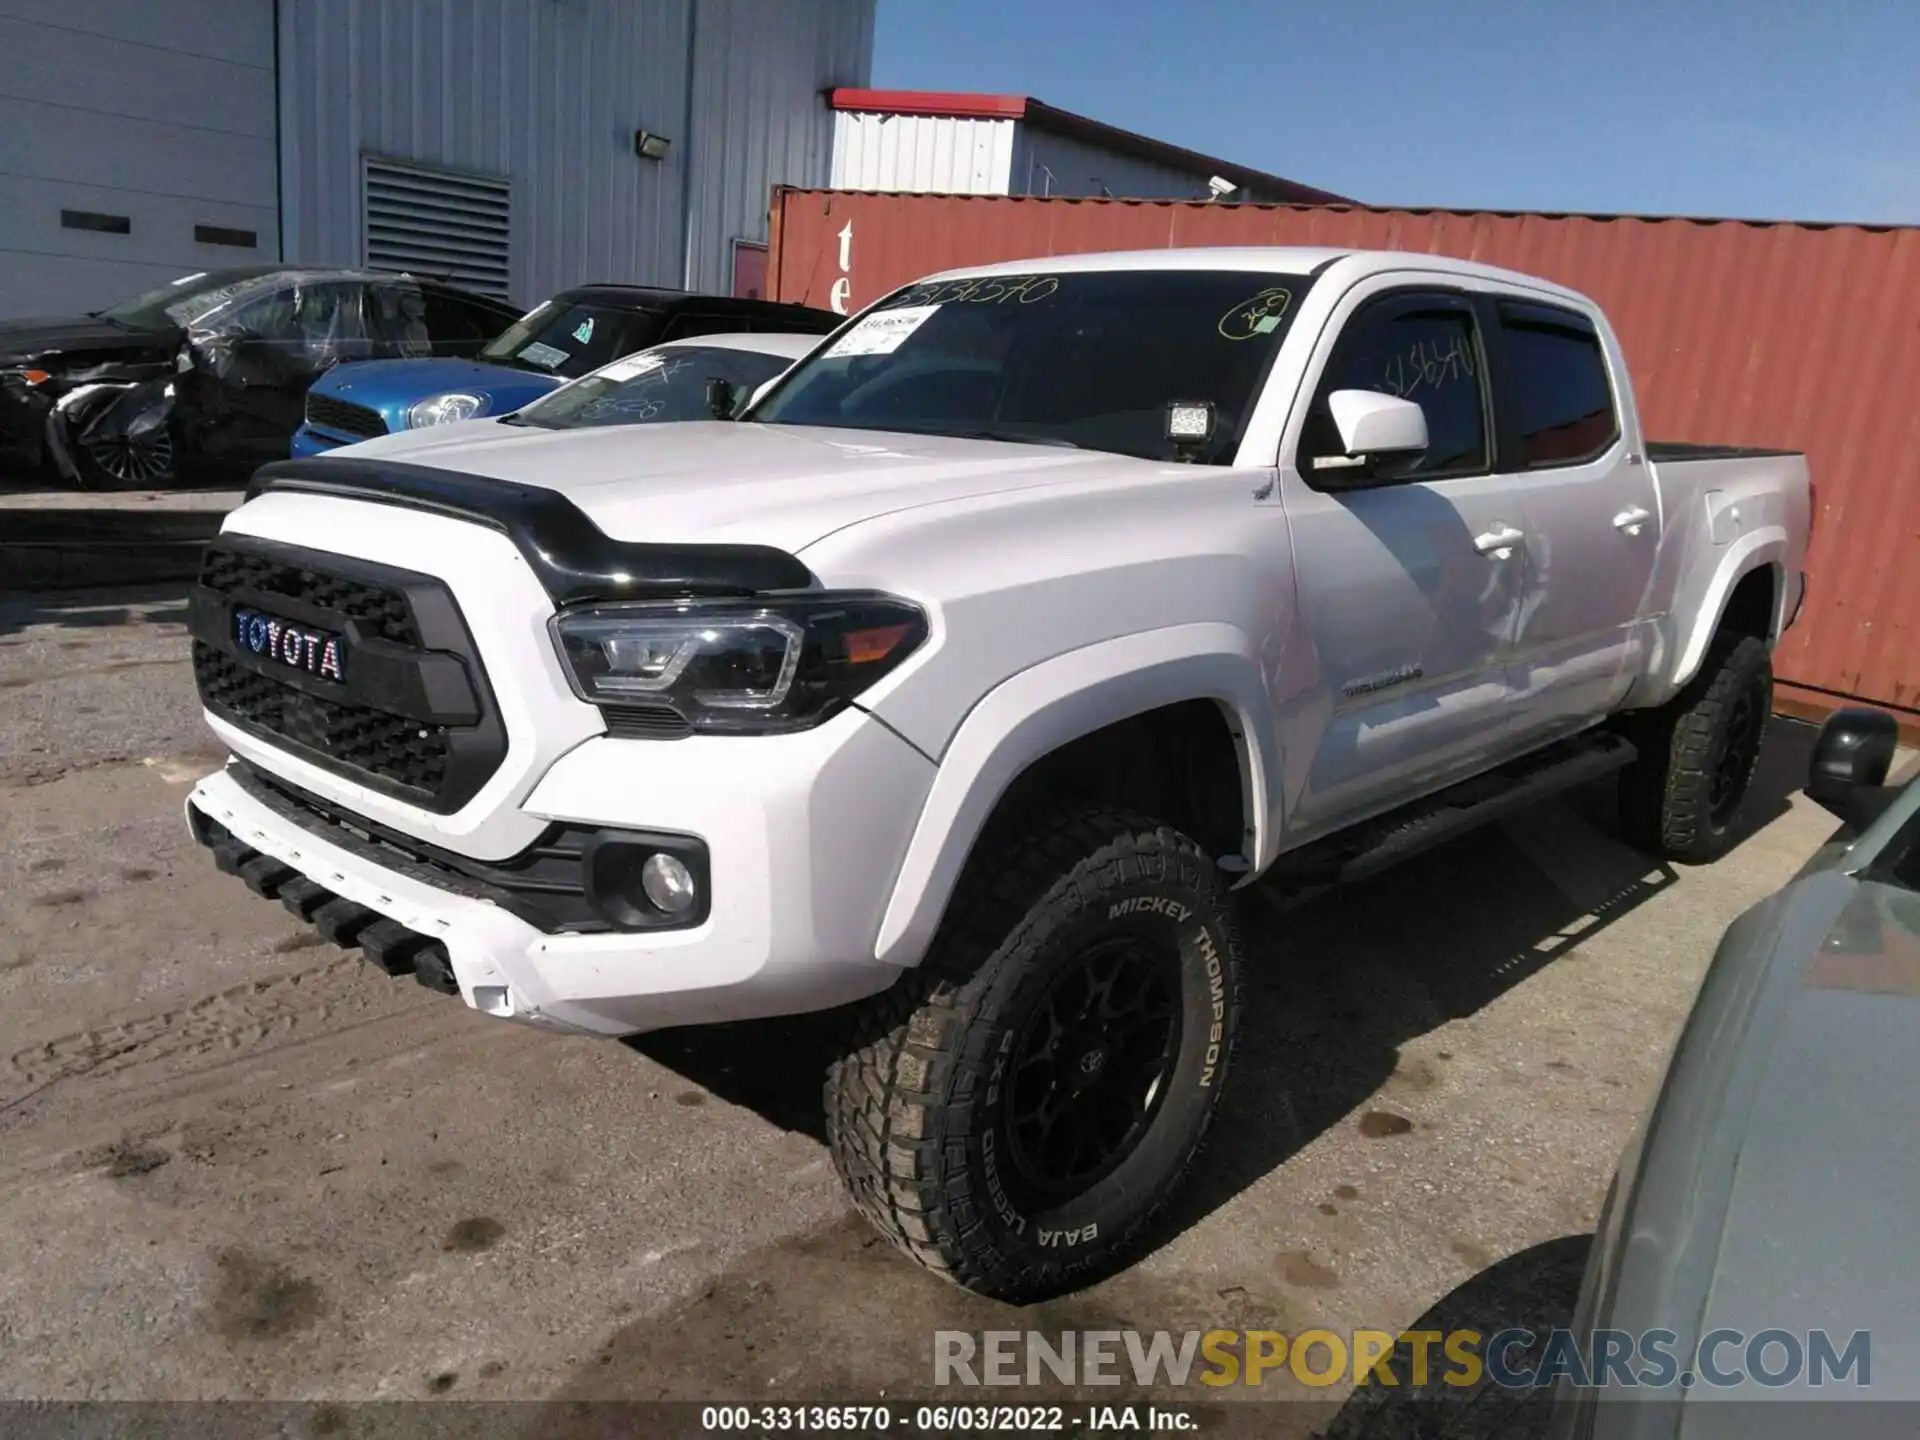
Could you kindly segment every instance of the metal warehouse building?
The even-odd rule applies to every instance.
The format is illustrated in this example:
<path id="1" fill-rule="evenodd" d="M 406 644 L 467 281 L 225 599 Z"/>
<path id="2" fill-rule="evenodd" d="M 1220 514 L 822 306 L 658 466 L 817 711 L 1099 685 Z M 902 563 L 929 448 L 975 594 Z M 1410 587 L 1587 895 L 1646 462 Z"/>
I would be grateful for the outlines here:
<path id="1" fill-rule="evenodd" d="M 1109 125 L 1024 96 L 846 88 L 834 91 L 834 147 L 831 186 L 842 190 L 973 195 L 1207 200 L 1216 176 L 1235 187 L 1226 197 L 1235 202 L 1349 203 L 1341 196 Z"/>
<path id="2" fill-rule="evenodd" d="M 827 184 L 833 157 L 832 89 L 868 83 L 876 0 L 0 0 L 0 316 L 89 311 L 196 269 L 275 261 L 417 270 L 528 305 L 567 285 L 604 280 L 726 291 L 751 287 L 763 261 L 770 186 Z"/>

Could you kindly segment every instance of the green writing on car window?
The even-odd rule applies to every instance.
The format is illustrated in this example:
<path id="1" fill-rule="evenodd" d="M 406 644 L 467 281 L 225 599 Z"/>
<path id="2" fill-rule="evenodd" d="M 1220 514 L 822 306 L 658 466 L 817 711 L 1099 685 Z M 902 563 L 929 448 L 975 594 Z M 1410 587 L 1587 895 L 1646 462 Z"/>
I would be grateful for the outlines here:
<path id="1" fill-rule="evenodd" d="M 1237 341 L 1251 339 L 1274 332 L 1284 319 L 1292 299 L 1291 292 L 1283 288 L 1274 287 L 1263 290 L 1236 306 L 1220 319 L 1217 330 L 1224 338 Z"/>

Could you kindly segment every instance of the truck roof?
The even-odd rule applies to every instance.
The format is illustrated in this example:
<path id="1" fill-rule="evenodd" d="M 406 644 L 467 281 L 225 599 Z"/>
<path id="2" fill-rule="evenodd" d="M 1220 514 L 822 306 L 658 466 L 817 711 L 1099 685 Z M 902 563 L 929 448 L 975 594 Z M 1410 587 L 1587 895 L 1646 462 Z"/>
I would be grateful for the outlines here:
<path id="1" fill-rule="evenodd" d="M 1130 270 L 1237 270 L 1307 276 L 1340 261 L 1355 261 L 1362 274 L 1411 267 L 1422 271 L 1500 280 L 1591 306 L 1589 297 L 1533 275 L 1427 252 L 1291 246 L 1247 247 L 1220 246 L 1114 251 L 1032 257 L 987 265 L 959 267 L 925 278 L 943 280 L 1044 271 L 1053 274 Z"/>

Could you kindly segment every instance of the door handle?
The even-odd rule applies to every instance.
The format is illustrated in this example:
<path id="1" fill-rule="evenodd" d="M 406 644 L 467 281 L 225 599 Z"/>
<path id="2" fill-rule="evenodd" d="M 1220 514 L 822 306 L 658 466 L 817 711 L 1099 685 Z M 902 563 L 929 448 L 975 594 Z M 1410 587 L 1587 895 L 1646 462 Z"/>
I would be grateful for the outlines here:
<path id="1" fill-rule="evenodd" d="M 1514 546 L 1524 539 L 1524 532 L 1500 522 L 1494 528 L 1475 537 L 1473 543 L 1477 552 L 1498 559 L 1508 559 Z"/>
<path id="2" fill-rule="evenodd" d="M 1613 517 L 1612 525 L 1630 536 L 1638 536 L 1645 522 L 1652 518 L 1650 511 L 1638 506 L 1632 506 Z"/>

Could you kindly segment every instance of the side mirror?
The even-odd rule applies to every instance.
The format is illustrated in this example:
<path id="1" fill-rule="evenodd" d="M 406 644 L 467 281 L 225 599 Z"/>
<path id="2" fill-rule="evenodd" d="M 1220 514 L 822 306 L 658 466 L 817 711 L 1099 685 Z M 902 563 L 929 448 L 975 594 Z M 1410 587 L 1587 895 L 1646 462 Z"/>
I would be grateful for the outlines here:
<path id="1" fill-rule="evenodd" d="M 729 420 L 733 418 L 737 397 L 734 385 L 730 381 L 720 377 L 710 377 L 705 382 L 705 400 L 712 417 L 717 420 Z"/>
<path id="2" fill-rule="evenodd" d="M 1871 708 L 1848 708 L 1832 713 L 1820 728 L 1810 763 L 1806 793 L 1811 799 L 1856 830 L 1872 823 L 1891 803 L 1896 791 L 1884 785 L 1899 742 L 1898 723 L 1891 714 Z"/>
<path id="3" fill-rule="evenodd" d="M 1346 390 L 1333 392 L 1328 400 L 1330 414 L 1347 456 L 1362 459 L 1382 454 L 1424 451 L 1430 444 L 1424 411 L 1417 403 L 1372 391 Z"/>

